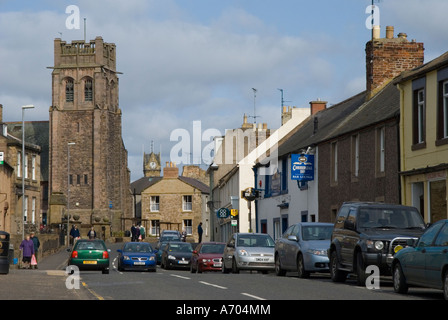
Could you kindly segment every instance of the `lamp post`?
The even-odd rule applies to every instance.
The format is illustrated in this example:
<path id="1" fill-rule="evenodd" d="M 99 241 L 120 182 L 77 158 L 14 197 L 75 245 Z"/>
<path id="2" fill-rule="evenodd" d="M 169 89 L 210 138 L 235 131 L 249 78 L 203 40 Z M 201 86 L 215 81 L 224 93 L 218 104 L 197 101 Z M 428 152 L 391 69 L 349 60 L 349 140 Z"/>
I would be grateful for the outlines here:
<path id="1" fill-rule="evenodd" d="M 67 246 L 69 246 L 69 232 L 70 234 L 69 225 L 70 216 L 69 211 L 70 189 L 70 146 L 76 144 L 73 142 L 68 142 L 67 145 L 68 149 L 67 150 Z"/>
<path id="2" fill-rule="evenodd" d="M 24 239 L 25 235 L 24 228 L 25 230 L 25 218 L 26 220 L 25 213 L 25 124 L 24 117 L 26 108 L 27 109 L 33 109 L 35 105 L 24 105 L 26 106 L 22 106 L 22 239 Z"/>

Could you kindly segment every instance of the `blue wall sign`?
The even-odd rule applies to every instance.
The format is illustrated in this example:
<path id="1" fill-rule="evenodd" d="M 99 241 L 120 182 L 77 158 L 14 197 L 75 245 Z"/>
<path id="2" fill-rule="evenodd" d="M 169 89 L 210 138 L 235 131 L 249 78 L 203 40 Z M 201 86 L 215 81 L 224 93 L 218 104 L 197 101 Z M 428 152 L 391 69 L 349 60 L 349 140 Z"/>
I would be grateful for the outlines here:
<path id="1" fill-rule="evenodd" d="M 225 219 L 229 217 L 231 212 L 230 211 L 228 208 L 219 208 L 216 212 L 218 218 Z"/>
<path id="2" fill-rule="evenodd" d="M 291 154 L 291 180 L 308 181 L 314 181 L 314 155 L 302 154 Z"/>

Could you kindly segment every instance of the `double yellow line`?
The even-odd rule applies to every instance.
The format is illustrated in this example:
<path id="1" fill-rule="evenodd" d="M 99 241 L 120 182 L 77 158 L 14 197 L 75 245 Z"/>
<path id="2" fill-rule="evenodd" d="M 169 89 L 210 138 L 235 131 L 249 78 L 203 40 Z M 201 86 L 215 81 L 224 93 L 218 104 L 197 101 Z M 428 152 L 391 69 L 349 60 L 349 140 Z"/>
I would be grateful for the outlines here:
<path id="1" fill-rule="evenodd" d="M 99 300 L 105 300 L 102 296 L 98 295 L 95 291 L 91 290 L 86 283 L 82 281 L 82 284 L 84 288 L 85 288 L 93 295 Z"/>

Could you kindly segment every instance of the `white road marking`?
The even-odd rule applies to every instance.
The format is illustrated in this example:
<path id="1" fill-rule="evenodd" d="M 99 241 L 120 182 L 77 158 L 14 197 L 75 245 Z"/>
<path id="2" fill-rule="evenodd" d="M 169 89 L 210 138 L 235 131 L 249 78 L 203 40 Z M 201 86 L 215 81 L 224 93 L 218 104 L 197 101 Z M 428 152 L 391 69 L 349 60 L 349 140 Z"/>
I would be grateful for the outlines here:
<path id="1" fill-rule="evenodd" d="M 259 300 L 266 300 L 266 299 L 253 295 L 246 293 L 240 293 L 243 295 Z"/>
<path id="2" fill-rule="evenodd" d="M 183 279 L 190 280 L 191 278 L 178 275 L 174 274 L 170 274 L 170 276 L 171 276 Z"/>
<path id="3" fill-rule="evenodd" d="M 202 284 L 210 286 L 221 289 L 227 289 L 227 287 L 220 286 L 215 284 L 207 283 L 209 282 L 199 281 L 199 283 L 203 283 Z"/>

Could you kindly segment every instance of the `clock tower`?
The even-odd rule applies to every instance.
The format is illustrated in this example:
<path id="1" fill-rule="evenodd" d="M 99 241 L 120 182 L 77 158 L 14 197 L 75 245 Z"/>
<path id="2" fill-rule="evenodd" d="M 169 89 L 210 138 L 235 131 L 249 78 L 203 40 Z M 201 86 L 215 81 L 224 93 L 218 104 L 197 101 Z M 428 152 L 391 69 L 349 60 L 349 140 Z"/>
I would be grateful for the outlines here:
<path id="1" fill-rule="evenodd" d="M 160 153 L 158 154 L 154 154 L 156 153 L 152 152 L 149 154 L 145 154 L 144 152 L 143 170 L 145 178 L 146 177 L 160 177 L 161 175 L 161 166 Z"/>

